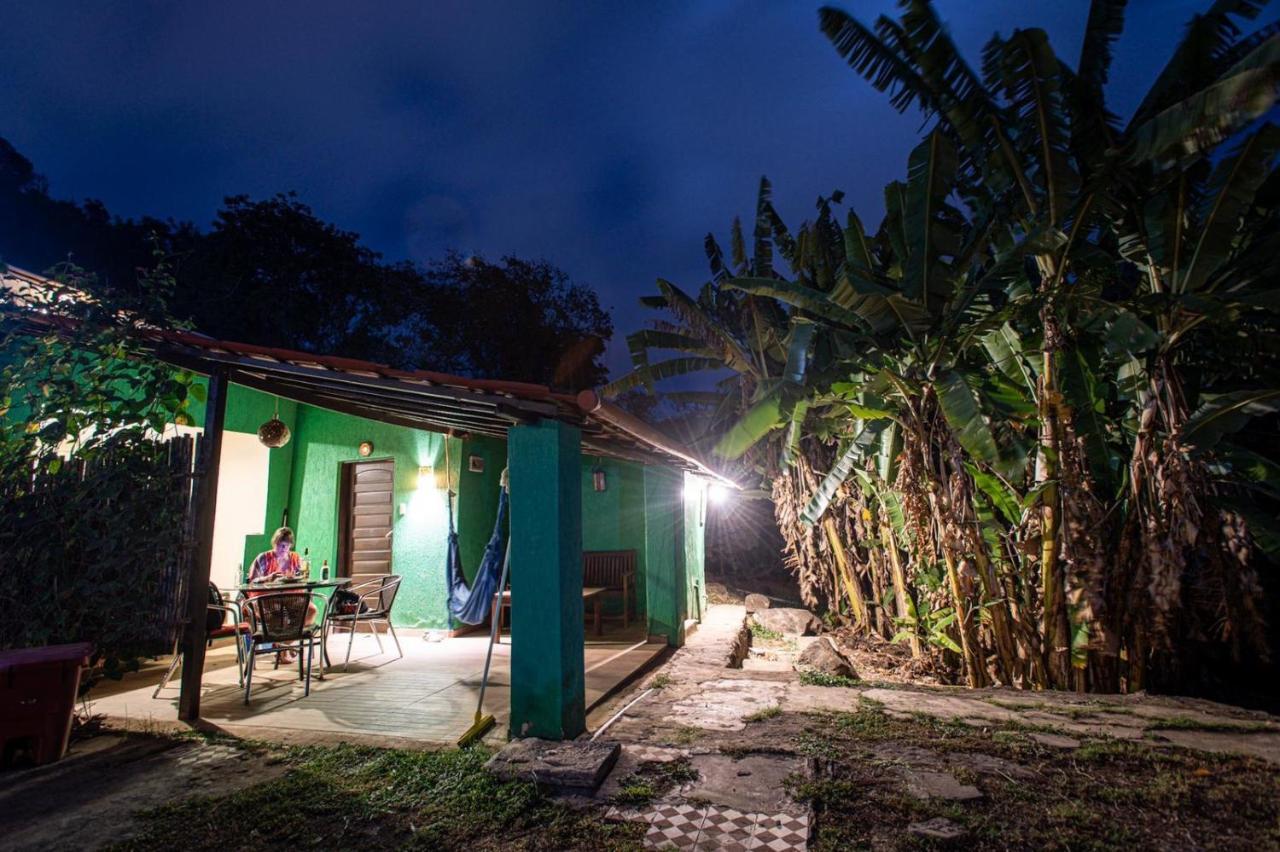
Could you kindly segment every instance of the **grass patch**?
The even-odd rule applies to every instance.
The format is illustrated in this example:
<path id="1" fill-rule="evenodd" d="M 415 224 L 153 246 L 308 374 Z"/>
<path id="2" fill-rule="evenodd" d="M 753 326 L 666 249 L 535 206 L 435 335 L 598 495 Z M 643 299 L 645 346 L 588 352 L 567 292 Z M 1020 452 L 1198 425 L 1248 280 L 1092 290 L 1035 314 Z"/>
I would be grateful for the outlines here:
<path id="1" fill-rule="evenodd" d="M 1115 739 L 1086 740 L 1077 750 L 1049 749 L 1025 738 L 1021 726 L 994 724 L 989 728 L 975 728 L 930 717 L 899 718 L 865 702 L 854 712 L 811 716 L 790 742 L 797 753 L 819 759 L 819 777 L 791 779 L 789 790 L 814 806 L 816 826 L 813 850 L 934 848 L 903 830 L 908 823 L 943 816 L 963 826 L 968 834 L 961 848 L 981 850 L 1026 849 L 1100 850 L 1185 848 L 1192 837 L 1197 848 L 1231 850 L 1280 847 L 1280 769 L 1256 759 L 1154 747 L 1149 743 Z M 985 797 L 965 803 L 915 799 L 905 792 L 901 773 L 911 765 L 951 772 L 960 782 L 977 784 Z M 984 765 L 976 756 L 985 755 L 1035 772 L 1029 779 L 1002 770 L 998 761 Z"/>
<path id="2" fill-rule="evenodd" d="M 750 626 L 750 631 L 754 639 L 770 641 L 778 641 L 783 639 L 784 635 L 780 632 L 772 630 L 763 626 L 758 623 L 753 622 Z"/>
<path id="3" fill-rule="evenodd" d="M 760 709 L 743 717 L 743 721 L 748 723 L 765 721 L 771 719 L 776 718 L 782 715 L 782 709 L 780 705 L 774 705 Z"/>
<path id="4" fill-rule="evenodd" d="M 1243 721 L 1238 723 L 1226 722 L 1210 722 L 1184 717 L 1174 717 L 1154 720 L 1145 729 L 1149 731 L 1158 730 L 1182 730 L 1224 733 L 1258 733 L 1276 731 L 1276 727 L 1260 722 Z"/>
<path id="5" fill-rule="evenodd" d="M 801 684 L 825 687 L 852 687 L 864 685 L 860 679 L 814 671 L 801 671 L 799 678 Z"/>
<path id="6" fill-rule="evenodd" d="M 140 814 L 140 834 L 113 847 L 120 850 L 179 848 L 188 850 L 222 850 L 234 848 L 363 848 L 482 849 L 639 847 L 641 827 L 605 823 L 598 812 L 569 810 L 553 802 L 532 783 L 497 781 L 482 769 L 490 754 L 485 748 L 428 752 L 346 746 L 290 748 L 281 754 L 287 769 L 282 776 L 227 795 L 192 796 Z"/>
<path id="7" fill-rule="evenodd" d="M 698 774 L 687 758 L 665 762 L 646 762 L 635 772 L 621 782 L 618 793 L 612 798 L 615 803 L 635 806 L 647 804 L 677 787 L 697 780 Z"/>
<path id="8" fill-rule="evenodd" d="M 649 684 L 650 688 L 661 690 L 671 685 L 672 681 L 671 677 L 666 672 L 660 673 L 653 678 Z"/>
<path id="9" fill-rule="evenodd" d="M 679 745 L 690 745 L 697 741 L 703 734 L 702 729 L 690 726 L 680 726 L 671 736 L 672 742 Z"/>

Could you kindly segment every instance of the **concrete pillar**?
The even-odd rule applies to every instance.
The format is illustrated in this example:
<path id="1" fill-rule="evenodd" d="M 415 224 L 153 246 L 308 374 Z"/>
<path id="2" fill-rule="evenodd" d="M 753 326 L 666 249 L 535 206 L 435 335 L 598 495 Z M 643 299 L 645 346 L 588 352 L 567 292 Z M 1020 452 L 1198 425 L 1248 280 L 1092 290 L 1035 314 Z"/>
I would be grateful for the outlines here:
<path id="1" fill-rule="evenodd" d="M 508 434 L 508 462 L 510 473 L 511 593 L 511 697 L 510 734 L 515 737 L 536 737 L 557 740 L 574 738 L 585 730 L 584 664 L 584 610 L 583 603 L 580 430 L 555 421 L 545 420 L 535 425 L 513 427 Z"/>
<path id="2" fill-rule="evenodd" d="M 646 604 L 650 635 L 666 635 L 670 645 L 677 648 L 682 642 L 684 620 L 687 616 L 687 585 L 685 576 L 683 479 L 680 473 L 654 466 L 644 468 Z"/>

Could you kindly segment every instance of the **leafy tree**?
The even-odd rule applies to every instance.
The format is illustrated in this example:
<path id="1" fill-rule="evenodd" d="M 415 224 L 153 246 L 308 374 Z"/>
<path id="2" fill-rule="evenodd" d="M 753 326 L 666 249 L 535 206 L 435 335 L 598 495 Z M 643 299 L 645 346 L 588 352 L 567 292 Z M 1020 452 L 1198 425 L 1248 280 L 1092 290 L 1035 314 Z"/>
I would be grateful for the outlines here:
<path id="1" fill-rule="evenodd" d="M 810 600 L 825 599 L 833 616 L 933 652 L 975 686 L 989 682 L 1102 690 L 1199 686 L 1268 656 L 1258 561 L 1275 551 L 1280 486 L 1272 441 L 1280 399 L 1274 331 L 1276 130 L 1258 120 L 1274 103 L 1280 64 L 1278 28 L 1243 32 L 1263 4 L 1221 0 L 1192 22 L 1148 96 L 1124 128 L 1105 105 L 1110 46 L 1122 29 L 1124 3 L 1095 0 L 1075 68 L 1058 58 L 1038 29 L 992 38 L 979 72 L 967 65 L 927 0 L 902 0 L 900 15 L 866 25 L 838 10 L 823 9 L 820 24 L 841 55 L 899 108 L 921 107 L 933 126 L 908 159 L 906 179 L 885 187 L 886 217 L 873 233 L 853 214 L 837 220 L 838 194 L 818 200 L 818 216 L 793 235 L 777 215 L 762 182 L 750 257 L 736 221 L 728 256 L 708 237 L 712 278 L 693 299 L 664 280 L 651 304 L 668 309 L 678 322 L 632 336 L 634 371 L 611 387 L 618 393 L 692 371 L 732 369 L 737 379 L 722 384 L 714 450 L 753 461 L 772 489 L 789 560 Z M 1240 346 L 1253 356 L 1247 366 L 1227 363 Z M 652 351 L 678 352 L 655 362 Z"/>
<path id="2" fill-rule="evenodd" d="M 175 448 L 157 439 L 169 424 L 186 422 L 189 401 L 203 399 L 204 389 L 195 376 L 142 356 L 138 329 L 171 321 L 164 312 L 164 296 L 173 283 L 163 271 L 144 275 L 134 299 L 124 300 L 88 296 L 95 284 L 78 269 L 63 266 L 52 289 L 0 292 L 0 331 L 4 332 L 0 381 L 0 465 L 0 604 L 12 617 L 0 620 L 0 648 L 26 647 L 85 640 L 94 644 L 93 658 L 110 677 L 136 666 L 139 657 L 161 654 L 171 624 L 156 616 L 166 610 L 183 552 L 182 531 L 190 483 L 172 463 Z"/>
<path id="3" fill-rule="evenodd" d="M 566 274 L 545 261 L 530 261 L 508 256 L 493 264 L 478 256 L 453 253 L 427 266 L 423 273 L 424 286 L 409 293 L 403 316 L 417 332 L 417 342 L 408 341 L 414 360 L 442 370 L 471 375 L 525 380 L 574 390 L 603 384 L 608 371 L 599 359 L 612 332 L 612 321 L 590 288 L 570 281 Z"/>
<path id="4" fill-rule="evenodd" d="M 600 359 L 613 327 L 593 292 L 547 262 L 507 257 L 497 264 L 452 253 L 424 268 L 408 263 L 389 263 L 360 242 L 359 236 L 322 220 L 292 193 L 256 200 L 243 195 L 226 198 L 207 234 L 184 222 L 116 219 L 98 202 L 73 203 L 49 197 L 47 184 L 26 158 L 0 139 L 0 257 L 27 267 L 44 268 L 69 259 L 101 273 L 85 286 L 129 298 L 136 294 L 137 270 L 150 267 L 158 249 L 173 265 L 172 312 L 203 332 L 224 339 L 372 360 L 407 369 L 418 368 L 545 383 L 573 389 L 604 382 L 607 371 Z"/>

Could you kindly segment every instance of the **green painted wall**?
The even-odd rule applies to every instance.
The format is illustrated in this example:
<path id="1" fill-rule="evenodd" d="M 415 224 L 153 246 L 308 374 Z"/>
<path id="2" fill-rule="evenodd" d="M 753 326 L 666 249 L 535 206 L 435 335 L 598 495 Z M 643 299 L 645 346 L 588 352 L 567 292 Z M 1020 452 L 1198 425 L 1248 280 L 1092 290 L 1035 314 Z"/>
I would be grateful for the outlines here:
<path id="1" fill-rule="evenodd" d="M 462 453 L 457 483 L 458 496 L 456 502 L 460 554 L 464 576 L 471 583 L 479 566 L 486 545 L 492 533 L 497 510 L 501 473 L 507 462 L 507 442 L 491 438 L 479 437 L 461 441 Z M 469 470 L 468 459 L 473 455 L 483 459 L 484 472 L 476 473 Z"/>
<path id="2" fill-rule="evenodd" d="M 683 552 L 686 587 L 686 617 L 701 620 L 707 604 L 705 574 L 705 531 L 708 501 L 707 483 L 698 477 L 686 473 L 684 487 Z"/>
<path id="3" fill-rule="evenodd" d="M 371 441 L 375 448 L 369 460 L 391 459 L 394 463 L 392 571 L 405 577 L 395 607 L 394 620 L 398 626 L 444 629 L 448 626 L 445 575 L 444 571 L 447 541 L 447 505 L 444 489 L 436 488 L 434 481 L 419 483 L 418 468 L 427 465 L 442 469 L 444 462 L 444 439 L 441 435 L 377 422 L 303 405 L 297 410 L 289 508 L 298 548 L 309 548 L 315 565 L 326 559 L 336 566 L 339 487 L 342 464 L 362 460 L 358 453 L 359 442 Z M 451 450 L 455 478 L 460 441 L 455 440 Z"/>
<path id="4" fill-rule="evenodd" d="M 633 611 L 639 615 L 645 610 L 646 546 L 645 531 L 644 466 L 598 456 L 582 456 L 582 504 L 583 518 L 582 547 L 584 551 L 636 550 L 637 558 Z M 611 595 L 604 604 L 604 610 L 612 615 L 621 611 L 621 596 Z M 606 491 L 594 491 L 593 474 L 597 468 L 605 473 Z"/>
<path id="5" fill-rule="evenodd" d="M 646 566 L 646 608 L 650 634 L 667 636 L 669 645 L 676 646 L 681 643 L 683 622 L 687 611 L 687 589 L 685 571 L 683 480 L 681 474 L 662 468 L 646 466 L 643 473 L 645 518 Z"/>

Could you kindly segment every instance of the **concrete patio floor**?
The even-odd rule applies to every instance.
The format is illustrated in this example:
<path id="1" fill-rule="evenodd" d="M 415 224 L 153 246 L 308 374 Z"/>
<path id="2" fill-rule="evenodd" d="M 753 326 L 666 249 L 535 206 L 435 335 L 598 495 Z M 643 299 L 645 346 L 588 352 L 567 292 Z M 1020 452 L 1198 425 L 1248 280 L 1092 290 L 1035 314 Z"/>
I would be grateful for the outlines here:
<path id="1" fill-rule="evenodd" d="M 341 670 L 348 637 L 339 634 L 331 638 L 330 653 L 337 665 L 320 681 L 318 659 L 313 670 L 310 696 L 305 696 L 295 668 L 274 670 L 269 655 L 257 659 L 251 701 L 247 707 L 237 683 L 234 647 L 227 642 L 210 649 L 206 661 L 201 703 L 202 727 L 221 730 L 233 735 L 297 742 L 332 742 L 340 740 L 407 745 L 452 745 L 473 722 L 489 636 L 478 634 L 427 642 L 423 631 L 400 629 L 398 633 L 405 656 L 398 660 L 390 636 L 382 635 L 383 651 L 380 655 L 373 634 L 358 634 L 348 671 Z M 115 728 L 156 731 L 187 727 L 177 718 L 178 674 L 156 699 L 151 696 L 170 660 L 163 658 L 118 682 L 104 681 L 92 691 L 87 709 Z M 667 647 L 661 642 L 649 642 L 642 629 L 606 629 L 602 637 L 589 636 L 584 649 L 586 706 L 589 711 L 657 661 Z M 509 635 L 495 649 L 484 709 L 498 721 L 485 740 L 498 743 L 506 740 L 509 705 L 510 650 Z"/>

